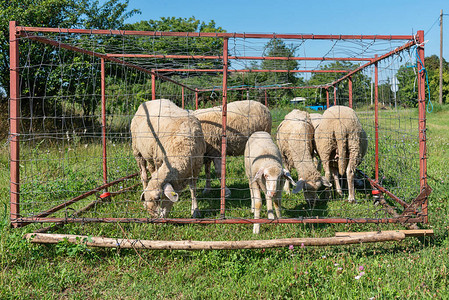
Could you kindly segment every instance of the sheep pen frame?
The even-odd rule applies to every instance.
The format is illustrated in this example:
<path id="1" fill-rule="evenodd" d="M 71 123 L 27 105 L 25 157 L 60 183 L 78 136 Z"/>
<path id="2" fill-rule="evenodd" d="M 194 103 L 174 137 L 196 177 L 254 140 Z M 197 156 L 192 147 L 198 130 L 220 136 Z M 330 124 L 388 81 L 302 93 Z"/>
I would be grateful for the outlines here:
<path id="1" fill-rule="evenodd" d="M 10 151 L 10 219 L 12 227 L 18 227 L 33 223 L 51 223 L 55 224 L 101 222 L 177 223 L 213 224 L 298 223 L 427 223 L 427 199 L 431 191 L 427 183 L 426 128 L 426 81 L 424 69 L 424 31 L 418 31 L 416 35 L 346 35 L 258 34 L 187 32 L 145 32 L 114 30 L 94 30 L 32 27 L 21 27 L 14 21 L 10 21 L 10 131 L 9 135 Z M 329 217 L 291 218 L 275 219 L 227 218 L 225 193 L 226 179 L 226 130 L 228 91 L 257 89 L 265 91 L 265 104 L 267 104 L 267 91 L 283 89 L 313 89 L 317 86 L 296 86 L 239 87 L 229 88 L 227 80 L 230 73 L 269 72 L 299 73 L 304 72 L 331 72 L 335 74 L 343 74 L 338 79 L 320 88 L 325 89 L 327 107 L 330 107 L 330 92 L 333 87 L 334 94 L 334 106 L 336 103 L 336 86 L 344 81 L 348 82 L 349 92 L 349 107 L 353 106 L 352 91 L 352 75 L 373 66 L 375 71 L 374 80 L 374 134 L 375 152 L 374 179 L 360 172 L 369 182 L 374 190 L 378 191 L 383 199 L 384 195 L 404 208 L 400 214 L 383 202 L 393 217 L 365 218 Z M 123 217 L 91 218 L 82 217 L 81 214 L 98 204 L 101 200 L 96 200 L 72 214 L 56 217 L 50 215 L 65 209 L 81 200 L 101 192 L 100 199 L 108 199 L 111 194 L 107 189 L 139 175 L 135 173 L 112 180 L 108 178 L 108 164 L 106 127 L 105 62 L 110 62 L 130 68 L 151 76 L 151 99 L 156 99 L 156 80 L 169 82 L 182 88 L 181 102 L 184 109 L 185 93 L 190 92 L 197 110 L 200 93 L 221 92 L 222 118 L 222 157 L 220 203 L 220 216 L 216 218 L 168 218 L 164 219 Z M 25 69 L 20 65 L 19 44 L 23 40 L 36 42 L 60 49 L 76 52 L 101 61 L 101 115 L 103 184 L 52 207 L 28 216 L 21 215 L 21 155 L 20 150 L 21 134 L 21 72 Z M 383 186 L 379 177 L 379 153 L 378 116 L 379 112 L 378 89 L 378 63 L 392 56 L 416 46 L 417 54 L 418 119 L 419 167 L 419 194 L 410 202 L 406 202 Z M 370 58 L 354 57 L 299 57 L 229 56 L 228 40 L 237 38 L 248 40 L 253 39 L 269 39 L 330 40 L 334 41 L 353 40 L 367 40 L 406 41 L 404 44 L 384 54 Z M 83 48 L 82 42 L 77 46 L 47 37 L 43 34 L 97 35 L 106 38 L 129 35 L 152 38 L 167 37 L 178 37 L 213 38 L 222 40 L 223 46 L 221 55 L 180 55 L 142 54 L 126 53 L 123 48 L 121 53 L 104 53 Z M 346 61 L 365 62 L 352 71 L 332 70 L 258 70 L 229 69 L 229 60 L 276 60 L 287 61 L 291 60 Z M 168 59 L 203 60 L 221 61 L 222 68 L 214 69 L 148 68 L 126 61 L 126 57 L 151 58 L 161 60 Z M 223 75 L 221 88 L 193 88 L 164 75 L 168 72 L 177 72 L 181 73 L 200 72 L 219 73 Z"/>

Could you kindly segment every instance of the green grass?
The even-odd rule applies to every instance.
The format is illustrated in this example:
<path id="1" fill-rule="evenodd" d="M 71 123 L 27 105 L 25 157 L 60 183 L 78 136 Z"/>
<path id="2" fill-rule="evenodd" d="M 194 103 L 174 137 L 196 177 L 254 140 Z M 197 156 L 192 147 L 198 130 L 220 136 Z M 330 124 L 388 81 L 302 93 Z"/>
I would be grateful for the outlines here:
<path id="1" fill-rule="evenodd" d="M 435 229 L 435 238 L 409 238 L 401 242 L 317 248 L 311 247 L 224 251 L 138 251 L 122 249 L 99 249 L 62 242 L 56 245 L 33 245 L 22 239 L 23 235 L 46 225 L 31 225 L 18 229 L 10 229 L 8 220 L 9 194 L 9 165 L 6 144 L 0 155 L 0 299 L 57 298 L 82 299 L 219 299 L 223 298 L 276 299 L 407 299 L 446 299 L 449 294 L 449 260 L 448 215 L 449 178 L 447 170 L 449 135 L 448 127 L 449 107 L 443 106 L 428 116 L 428 181 L 433 190 L 429 206 L 429 224 L 423 227 Z M 43 143 L 25 145 L 22 149 L 29 160 L 21 164 L 24 198 L 29 202 L 23 212 L 31 215 L 102 183 L 101 147 L 97 144 L 73 140 L 63 147 Z M 286 237 L 314 237 L 331 236 L 337 231 L 359 231 L 403 228 L 398 225 L 317 225 L 287 224 L 262 226 L 260 236 L 252 236 L 252 225 L 168 225 L 146 224 L 78 224 L 62 227 L 51 232 L 123 238 L 186 240 L 223 240 L 268 239 Z M 384 112 L 380 132 L 384 142 L 380 144 L 381 154 L 381 174 L 386 184 L 407 201 L 416 196 L 417 176 L 413 177 L 416 166 L 410 162 L 418 153 L 409 154 L 415 147 L 417 129 L 402 123 L 400 128 L 407 128 L 406 142 L 392 144 L 404 136 L 403 131 L 390 134 L 402 122 L 418 115 L 412 110 L 400 110 L 401 118 L 389 116 L 392 112 Z M 362 200 L 354 206 L 335 198 L 310 212 L 301 194 L 285 196 L 283 200 L 284 216 L 289 217 L 314 215 L 333 216 L 340 214 L 359 216 L 378 213 L 369 202 L 370 196 L 359 192 L 356 197 Z M 244 176 L 243 159 L 231 157 L 228 162 L 228 186 L 233 189 L 233 197 L 227 204 L 227 217 L 250 217 L 248 184 Z M 141 186 L 134 190 L 117 196 L 83 216 L 89 217 L 109 217 L 146 216 L 139 199 Z M 108 150 L 108 173 L 110 180 L 138 171 L 127 143 L 111 141 Z M 202 196 L 199 190 L 200 206 L 204 217 L 218 217 L 219 190 L 208 196 Z M 176 204 L 172 216 L 185 217 L 189 216 L 189 191 L 182 192 L 181 202 Z M 372 145 L 363 169 L 371 176 Z M 273 111 L 273 121 L 278 122 L 287 111 Z M 74 210 L 95 199 L 91 197 L 74 205 Z M 127 186 L 138 183 L 138 178 L 122 184 Z M 74 211 L 70 209 L 55 216 L 61 216 Z M 220 187 L 216 179 L 213 186 Z M 199 181 L 200 189 L 205 181 Z"/>

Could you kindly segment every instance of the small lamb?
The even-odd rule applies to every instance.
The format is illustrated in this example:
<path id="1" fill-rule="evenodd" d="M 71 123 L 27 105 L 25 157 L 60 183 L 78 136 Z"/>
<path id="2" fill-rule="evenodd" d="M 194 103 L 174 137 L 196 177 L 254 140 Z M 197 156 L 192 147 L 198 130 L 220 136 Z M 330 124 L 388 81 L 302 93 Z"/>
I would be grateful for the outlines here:
<path id="1" fill-rule="evenodd" d="M 332 186 L 326 178 L 321 175 L 313 161 L 313 147 L 314 129 L 308 113 L 300 110 L 295 109 L 286 115 L 284 119 L 278 127 L 277 132 L 277 142 L 285 164 L 289 170 L 294 167 L 297 171 L 299 179 L 296 187 L 293 192 L 296 193 L 303 189 L 305 197 L 310 206 L 314 207 L 316 198 L 316 191 L 323 186 L 328 187 Z M 286 182 L 285 190 L 289 193 L 289 183 Z"/>
<path id="2" fill-rule="evenodd" d="M 232 102 L 227 104 L 227 120 L 226 124 L 227 128 L 226 135 L 227 139 L 226 156 L 238 156 L 243 155 L 246 143 L 251 134 L 257 131 L 263 131 L 271 133 L 272 124 L 272 120 L 270 112 L 266 106 L 259 102 L 250 100 Z M 214 163 L 216 176 L 221 178 L 221 159 L 222 137 L 222 106 L 217 106 L 212 108 L 200 109 L 193 112 L 196 117 L 200 120 L 206 143 L 206 152 L 204 156 L 204 160 L 206 179 L 204 194 L 211 190 L 211 162 Z M 230 191 L 226 186 L 226 197 L 230 196 Z"/>
<path id="3" fill-rule="evenodd" d="M 260 219 L 260 211 L 262 204 L 262 200 L 260 190 L 264 191 L 267 205 L 268 219 L 274 219 L 273 206 L 273 198 L 274 200 L 274 206 L 277 218 L 281 217 L 280 209 L 282 193 L 282 189 L 285 179 L 289 180 L 294 185 L 296 185 L 288 171 L 282 167 L 282 158 L 279 150 L 273 141 L 269 133 L 262 131 L 257 131 L 251 135 L 246 144 L 244 153 L 246 174 L 248 178 L 251 195 L 251 209 L 254 214 L 255 219 Z M 255 223 L 253 229 L 253 234 L 258 234 L 260 230 L 260 223 Z"/>
<path id="4" fill-rule="evenodd" d="M 338 173 L 343 176 L 346 172 L 348 187 L 348 201 L 352 203 L 355 202 L 354 175 L 355 169 L 361 162 L 366 153 L 368 145 L 367 136 L 354 110 L 348 107 L 342 106 L 332 106 L 324 112 L 321 122 L 315 132 L 315 141 L 318 153 L 323 165 L 326 179 L 329 180 L 333 177 L 338 194 L 342 195 L 342 190 L 338 178 Z"/>
<path id="5" fill-rule="evenodd" d="M 169 100 L 161 99 L 145 102 L 141 104 L 131 122 L 132 147 L 135 158 L 139 167 L 144 191 L 142 195 L 145 207 L 152 216 L 163 218 L 167 217 L 174 203 L 178 201 L 178 193 L 184 189 L 188 183 L 190 187 L 192 203 L 191 210 L 192 216 L 196 218 L 199 214 L 196 196 L 196 183 L 203 161 L 206 146 L 199 120 L 189 112 L 180 108 Z M 151 180 L 148 179 L 148 172 L 151 172 Z"/>

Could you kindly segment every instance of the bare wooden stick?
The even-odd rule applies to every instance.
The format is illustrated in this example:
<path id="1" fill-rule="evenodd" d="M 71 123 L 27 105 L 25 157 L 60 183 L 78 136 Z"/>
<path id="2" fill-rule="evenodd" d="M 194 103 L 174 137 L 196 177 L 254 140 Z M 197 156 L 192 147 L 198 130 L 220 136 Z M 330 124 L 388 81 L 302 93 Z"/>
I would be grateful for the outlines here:
<path id="1" fill-rule="evenodd" d="M 424 229 L 422 230 L 397 230 L 385 231 L 381 231 L 379 232 L 386 233 L 397 232 L 401 232 L 405 234 L 405 237 L 412 237 L 429 236 L 433 236 L 435 232 L 431 229 Z M 337 237 L 348 237 L 361 236 L 369 234 L 374 234 L 379 233 L 374 231 L 372 232 L 339 232 L 335 233 L 336 238 Z"/>
<path id="2" fill-rule="evenodd" d="M 405 234 L 401 232 L 382 232 L 371 234 L 361 235 L 350 237 L 305 238 L 290 238 L 284 239 L 262 240 L 228 241 L 193 241 L 189 240 L 179 241 L 162 241 L 140 240 L 123 239 L 100 237 L 91 237 L 78 235 L 31 233 L 25 235 L 24 238 L 34 243 L 48 243 L 53 244 L 66 239 L 69 243 L 83 243 L 89 246 L 96 247 L 145 249 L 158 250 L 205 250 L 210 249 L 218 250 L 267 248 L 284 247 L 292 245 L 295 246 L 321 246 L 342 245 L 391 241 L 400 241 L 405 238 Z"/>

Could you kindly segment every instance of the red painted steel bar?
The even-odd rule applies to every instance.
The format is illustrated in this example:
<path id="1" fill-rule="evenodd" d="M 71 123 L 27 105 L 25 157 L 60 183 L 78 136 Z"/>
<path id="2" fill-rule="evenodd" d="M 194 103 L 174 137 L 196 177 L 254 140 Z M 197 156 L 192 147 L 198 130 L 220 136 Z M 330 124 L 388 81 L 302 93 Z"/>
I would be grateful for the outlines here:
<path id="1" fill-rule="evenodd" d="M 275 38 L 280 39 L 295 39 L 334 40 L 344 40 L 348 39 L 365 40 L 410 40 L 414 39 L 414 35 L 325 35 L 303 34 L 267 34 L 245 33 L 228 33 L 206 32 L 173 32 L 151 31 L 112 30 L 79 29 L 59 28 L 35 27 L 26 27 L 18 26 L 16 31 L 27 32 L 50 32 L 63 34 L 64 33 L 89 34 L 108 35 L 124 35 L 147 36 L 160 37 L 164 36 L 183 37 L 206 37 L 229 38 L 254 38 L 271 39 Z"/>
<path id="2" fill-rule="evenodd" d="M 110 182 L 102 185 L 96 188 L 81 195 L 71 199 L 52 208 L 43 212 L 37 214 L 29 218 L 44 218 L 48 216 L 53 213 L 54 213 L 71 205 L 94 194 L 99 192 L 112 186 L 128 179 L 130 179 L 139 175 L 139 173 L 135 173 L 130 175 L 129 175 Z"/>
<path id="3" fill-rule="evenodd" d="M 260 56 L 229 56 L 227 60 L 282 60 L 315 61 L 371 61 L 371 58 L 359 58 L 351 57 L 353 58 L 335 57 L 282 57 Z M 144 54 L 128 54 L 122 53 L 114 54 L 110 53 L 112 54 L 107 54 L 108 57 L 133 58 L 149 58 L 172 59 L 199 59 L 220 60 L 224 59 L 220 56 L 193 55 L 166 55 Z"/>
<path id="4" fill-rule="evenodd" d="M 353 106 L 353 92 L 352 88 L 354 87 L 352 85 L 353 83 L 351 75 L 348 79 L 348 85 L 349 93 L 348 91 L 349 95 L 348 94 L 349 98 L 349 107 L 352 108 Z"/>
<path id="5" fill-rule="evenodd" d="M 249 90 L 273 90 L 284 89 L 288 90 L 291 89 L 309 89 L 326 88 L 328 87 L 322 86 L 270 86 L 265 87 L 261 86 L 263 87 L 240 87 L 236 88 L 228 87 L 227 89 L 228 91 Z M 198 91 L 202 92 L 221 91 L 221 88 L 213 87 L 215 88 L 203 89 L 198 89 Z"/>
<path id="6" fill-rule="evenodd" d="M 417 36 L 417 41 L 418 45 L 417 50 L 418 60 L 417 64 L 419 73 L 418 74 L 418 88 L 419 126 L 419 144 L 420 166 L 420 188 L 422 192 L 427 186 L 427 171 L 426 130 L 426 74 L 424 60 L 424 31 L 418 31 Z M 427 197 L 423 204 L 422 209 L 423 213 L 425 216 L 425 223 L 429 222 L 427 216 L 428 204 Z"/>
<path id="7" fill-rule="evenodd" d="M 9 23 L 10 36 L 9 34 L 10 46 L 10 94 L 9 107 L 10 129 L 9 144 L 10 142 L 10 216 L 11 224 L 14 228 L 19 226 L 14 220 L 20 217 L 20 171 L 19 167 L 20 161 L 19 140 L 20 128 L 19 130 L 20 106 L 19 69 L 19 43 L 16 34 L 17 23 L 14 20 Z"/>
<path id="8" fill-rule="evenodd" d="M 268 219 L 186 219 L 179 218 L 175 219 L 164 218 L 160 219 L 142 218 L 51 218 L 29 217 L 27 218 L 22 218 L 16 221 L 23 223 L 107 223 L 155 223 L 178 224 L 252 224 L 256 223 L 265 224 L 328 224 L 332 223 L 347 224 L 363 224 L 372 223 L 376 224 L 399 223 L 420 223 L 424 221 L 421 217 L 413 218 L 402 217 L 396 218 L 314 218 Z"/>
<path id="9" fill-rule="evenodd" d="M 329 90 L 328 88 L 324 89 L 326 90 L 326 104 L 327 106 L 325 107 L 329 108 L 330 107 L 329 96 Z"/>
<path id="10" fill-rule="evenodd" d="M 377 61 L 374 65 L 375 69 L 375 88 L 374 92 L 375 98 L 374 96 L 375 104 L 375 180 L 378 184 L 379 180 L 379 131 L 378 133 L 379 127 L 378 105 L 378 65 Z M 377 54 L 375 57 L 377 58 Z"/>
<path id="11" fill-rule="evenodd" d="M 275 70 L 253 69 L 228 69 L 228 72 L 241 73 L 348 73 L 352 70 Z M 214 72 L 219 73 L 223 72 L 223 69 L 173 69 L 168 68 L 164 69 L 157 69 L 157 72 L 208 72 L 212 73 Z"/>
<path id="12" fill-rule="evenodd" d="M 156 100 L 156 88 L 155 77 L 156 77 L 154 73 L 152 73 L 151 76 L 152 92 L 152 100 Z"/>
<path id="13" fill-rule="evenodd" d="M 334 86 L 334 106 L 337 105 L 337 88 L 334 84 L 333 88 Z"/>
<path id="14" fill-rule="evenodd" d="M 198 90 L 195 90 L 195 107 L 197 111 L 198 109 L 198 104 L 199 96 L 198 98 L 199 94 L 198 96 Z"/>
<path id="15" fill-rule="evenodd" d="M 227 126 L 227 85 L 228 63 L 228 58 L 227 60 L 228 52 L 228 39 L 225 38 L 223 41 L 223 78 L 222 101 L 222 147 L 221 160 L 222 158 L 221 165 L 221 198 L 220 213 L 222 218 L 226 217 L 225 216 L 225 203 L 226 189 L 225 191 L 226 183 L 226 153 L 227 137 L 226 132 Z"/>
<path id="16" fill-rule="evenodd" d="M 103 158 L 103 179 L 105 185 L 108 182 L 107 178 L 107 150 L 106 129 L 106 97 L 105 76 L 105 61 L 102 57 L 101 62 L 101 104 L 102 110 L 101 108 L 102 118 L 102 126 Z"/>

